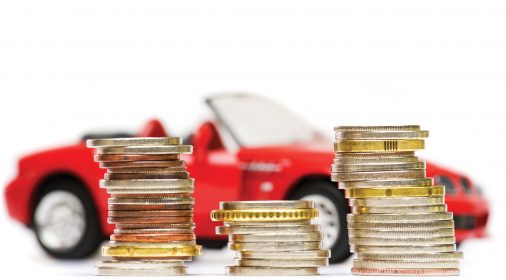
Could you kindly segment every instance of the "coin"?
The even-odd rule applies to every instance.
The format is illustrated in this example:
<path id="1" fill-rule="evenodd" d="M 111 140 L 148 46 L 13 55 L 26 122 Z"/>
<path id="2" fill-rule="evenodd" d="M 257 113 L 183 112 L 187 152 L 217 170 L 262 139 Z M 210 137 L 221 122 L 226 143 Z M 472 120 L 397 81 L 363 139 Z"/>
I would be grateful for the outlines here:
<path id="1" fill-rule="evenodd" d="M 191 194 L 195 191 L 193 187 L 161 187 L 151 188 L 147 187 L 143 188 L 119 187 L 107 187 L 107 193 L 118 197 L 118 195 L 141 195 L 156 194 L 152 197 L 160 197 L 169 194 Z"/>
<path id="2" fill-rule="evenodd" d="M 424 260 L 428 261 L 429 260 L 433 261 L 446 260 L 453 260 L 462 259 L 464 255 L 460 252 L 444 252 L 440 253 L 436 253 L 414 254 L 391 254 L 387 253 L 383 254 L 377 254 L 363 253 L 358 255 L 358 259 L 379 260 Z"/>
<path id="3" fill-rule="evenodd" d="M 123 154 L 95 154 L 94 159 L 97 162 L 122 162 L 145 161 L 164 161 L 179 160 L 180 157 L 179 154 L 158 154 L 154 155 L 148 154 L 127 154 L 129 155 Z"/>
<path id="4" fill-rule="evenodd" d="M 377 269 L 387 269 L 391 268 L 396 269 L 443 269 L 459 269 L 459 264 L 458 260 L 449 260 L 427 261 L 402 261 L 380 260 L 372 260 L 356 259 L 352 261 L 354 267 L 368 268 Z"/>
<path id="5" fill-rule="evenodd" d="M 183 241 L 188 241 L 196 239 L 194 234 L 170 234 L 156 233 L 154 234 L 113 234 L 110 236 L 110 240 L 114 241 L 137 242 L 162 242 Z"/>
<path id="6" fill-rule="evenodd" d="M 403 231 L 401 230 L 409 231 L 430 230 L 444 228 L 454 228 L 454 220 L 437 220 L 439 221 L 416 222 L 408 223 L 404 222 L 394 223 L 384 223 L 354 222 L 348 222 L 348 228 L 351 229 L 382 230 L 388 230 Z"/>
<path id="7" fill-rule="evenodd" d="M 458 269 L 440 268 L 442 269 L 378 269 L 362 268 L 352 267 L 352 274 L 357 275 L 361 275 L 368 276 L 372 275 L 397 276 L 401 275 L 412 276 L 456 276 L 460 274 L 460 270 Z"/>
<path id="8" fill-rule="evenodd" d="M 406 179 L 425 178 L 425 169 L 416 169 L 414 170 L 387 171 L 363 172 L 331 173 L 331 180 L 336 181 L 350 181 L 373 180 L 399 179 Z"/>
<path id="9" fill-rule="evenodd" d="M 109 211 L 108 214 L 109 217 L 159 217 L 180 216 L 192 216 L 193 214 L 193 210 L 154 210 L 152 211 Z"/>
<path id="10" fill-rule="evenodd" d="M 185 171 L 176 171 L 172 172 L 158 173 L 153 174 L 141 173 L 108 173 L 104 174 L 104 178 L 107 180 L 117 180 L 140 179 L 188 179 L 189 177 L 189 173 Z"/>
<path id="11" fill-rule="evenodd" d="M 418 125 L 401 125 L 399 126 L 336 126 L 334 129 L 335 132 L 344 131 L 388 131 L 386 132 L 392 131 L 390 132 L 399 131 L 420 131 L 420 126 Z"/>
<path id="12" fill-rule="evenodd" d="M 336 152 L 377 152 L 400 151 L 411 151 L 420 150 L 424 148 L 424 140 L 418 139 L 391 139 L 387 140 L 340 140 L 335 142 L 334 148 Z"/>
<path id="13" fill-rule="evenodd" d="M 412 214 L 425 213 L 446 212 L 447 208 L 445 204 L 441 204 L 439 205 L 415 206 L 398 206 L 400 207 L 392 206 L 377 207 L 373 206 L 372 207 L 362 206 L 358 206 L 352 207 L 352 213 L 355 214 Z"/>
<path id="14" fill-rule="evenodd" d="M 230 236 L 229 240 L 233 242 L 275 242 L 280 241 L 280 242 L 303 241 L 322 241 L 323 237 L 322 232 L 309 232 L 305 233 L 293 233 L 271 234 L 264 233 L 262 234 L 235 234 Z"/>
<path id="15" fill-rule="evenodd" d="M 270 200 L 266 201 L 232 201 L 220 202 L 220 208 L 224 210 L 241 210 L 264 209 L 281 209 L 279 208 L 286 209 L 309 209 L 315 207 L 313 201 L 297 200 L 288 201 L 284 200 Z"/>
<path id="16" fill-rule="evenodd" d="M 184 161 L 180 160 L 162 161 L 158 161 L 152 160 L 154 161 L 136 161 L 120 162 L 122 161 L 114 162 L 100 162 L 99 166 L 102 168 L 113 169 L 137 168 L 155 168 L 180 167 L 184 168 L 185 166 Z"/>
<path id="17" fill-rule="evenodd" d="M 292 251 L 286 251 L 281 254 L 276 251 L 238 251 L 237 254 L 240 258 L 245 259 L 303 259 L 326 258 L 330 258 L 330 250 L 326 249 L 320 249 L 318 250 L 314 250 Z"/>
<path id="18" fill-rule="evenodd" d="M 158 216 L 154 217 L 109 217 L 107 221 L 111 224 L 149 224 L 170 223 L 170 224 L 177 223 L 175 224 L 182 223 L 189 223 L 193 221 L 192 216 L 165 217 Z"/>
<path id="19" fill-rule="evenodd" d="M 415 186 L 411 187 L 400 187 L 378 188 L 365 188 L 345 189 L 345 197 L 350 198 L 361 198 L 384 197 L 421 197 L 442 196 L 445 194 L 445 190 L 444 186 Z"/>
<path id="20" fill-rule="evenodd" d="M 109 168 L 106 172 L 110 174 L 123 173 L 127 173 L 148 174 L 172 174 L 175 172 L 185 172 L 187 167 L 183 166 L 180 166 L 176 167 L 143 167 L 113 168 Z"/>
<path id="21" fill-rule="evenodd" d="M 394 254 L 418 254 L 433 253 L 452 252 L 456 250 L 456 244 L 429 245 L 431 246 L 379 246 L 363 245 L 359 245 L 351 244 L 350 247 L 351 252 L 359 253 L 360 254 L 364 253 L 387 254 L 389 253 Z"/>
<path id="22" fill-rule="evenodd" d="M 439 237 L 417 238 L 405 238 L 407 237 L 399 238 L 388 238 L 366 237 L 350 237 L 350 243 L 360 246 L 361 245 L 384 246 L 427 246 L 443 244 L 455 244 L 456 241 L 454 236 L 437 236 Z"/>
<path id="23" fill-rule="evenodd" d="M 248 234 L 271 233 L 290 233 L 294 232 L 298 233 L 315 232 L 320 232 L 320 225 L 291 225 L 285 226 L 277 224 L 274 226 L 267 226 L 263 224 L 259 226 L 247 226 L 243 225 L 237 226 L 220 226 L 216 227 L 216 234 Z"/>
<path id="24" fill-rule="evenodd" d="M 174 145 L 181 145 L 182 141 L 180 137 L 133 137 L 131 138 L 121 138 L 99 139 L 88 139 L 86 142 L 87 147 L 93 148 L 106 147 L 116 147 L 139 146 L 151 146 Z"/>
<path id="25" fill-rule="evenodd" d="M 336 131 L 336 139 L 419 139 L 426 138 L 430 135 L 428 131 Z"/>
<path id="26" fill-rule="evenodd" d="M 358 223 L 362 222 L 373 223 L 402 223 L 409 222 L 407 223 L 420 222 L 429 222 L 439 220 L 450 220 L 454 218 L 451 212 L 444 212 L 442 213 L 418 214 L 407 214 L 403 215 L 389 214 L 375 214 L 363 215 L 347 214 L 347 221 L 349 222 Z"/>
<path id="27" fill-rule="evenodd" d="M 159 257 L 182 256 L 193 256 L 201 254 L 201 245 L 171 245 L 173 246 L 167 244 L 167 246 L 150 247 L 146 246 L 141 247 L 127 246 L 114 246 L 116 247 L 104 246 L 102 249 L 102 253 L 104 256 L 143 257 Z"/>
<path id="28" fill-rule="evenodd" d="M 307 267 L 313 267 L 328 266 L 328 258 L 304 259 L 242 259 L 234 258 L 234 265 L 238 266 L 247 267 Z"/>
<path id="29" fill-rule="evenodd" d="M 163 146 L 136 146 L 114 147 L 99 147 L 95 149 L 97 149 L 97 153 L 106 155 L 109 154 L 119 154 L 123 155 L 140 154 L 150 155 L 163 154 L 187 154 L 192 152 L 192 146 L 188 145 L 167 145 Z"/>
<path id="30" fill-rule="evenodd" d="M 318 271 L 316 267 L 293 267 L 289 268 L 283 267 L 285 268 L 279 267 L 253 267 L 233 266 L 229 266 L 225 268 L 228 275 L 241 275 L 248 276 L 252 275 L 265 276 L 287 276 L 310 275 L 317 275 Z"/>
<path id="31" fill-rule="evenodd" d="M 100 180 L 100 187 L 104 188 L 108 188 L 119 187 L 123 188 L 127 187 L 138 188 L 144 187 L 149 188 L 161 187 L 165 188 L 176 187 L 193 187 L 194 180 L 190 178 L 186 179 L 148 179 L 150 180 L 143 179 L 121 180 Z"/>
<path id="32" fill-rule="evenodd" d="M 402 239 L 405 238 L 430 238 L 435 237 L 450 236 L 452 237 L 456 234 L 453 228 L 424 229 L 416 231 L 417 230 L 405 231 L 383 230 L 359 229 L 355 229 L 349 228 L 348 233 L 350 238 L 357 237 L 382 238 Z"/>
<path id="33" fill-rule="evenodd" d="M 293 220 L 312 219 L 318 217 L 318 211 L 314 208 L 309 209 L 271 209 L 263 210 L 265 209 L 243 210 L 215 210 L 211 212 L 211 219 L 214 221 L 264 221 Z"/>
<path id="34" fill-rule="evenodd" d="M 311 250 L 322 249 L 322 243 L 318 241 L 319 242 L 307 241 L 296 241 L 292 242 L 229 242 L 228 246 L 230 250 L 234 250 L 239 251 L 247 250 L 247 251 L 251 250 L 278 251 L 290 251 L 307 250 Z"/>
<path id="35" fill-rule="evenodd" d="M 438 205 L 444 203 L 444 197 L 439 196 L 435 197 L 414 197 L 382 198 L 378 198 L 356 199 L 349 199 L 350 206 L 364 206 L 368 207 L 373 206 L 379 207 L 388 206 L 396 206 L 400 207 L 405 206 L 419 206 Z"/>
<path id="36" fill-rule="evenodd" d="M 431 186 L 435 184 L 432 178 L 420 178 L 418 179 L 405 179 L 385 180 L 363 181 L 345 181 L 339 182 L 339 187 L 342 189 L 363 188 L 386 187 L 399 187 L 422 186 Z"/>
<path id="37" fill-rule="evenodd" d="M 94 274 L 101 276 L 150 276 L 154 275 L 158 276 L 183 275 L 187 274 L 187 268 L 184 266 L 162 266 L 162 265 L 154 267 L 125 267 L 121 265 L 114 267 L 103 266 L 101 264 L 97 265 Z"/>
<path id="38" fill-rule="evenodd" d="M 425 169 L 425 162 L 408 162 L 406 163 L 392 163 L 370 164 L 333 164 L 331 167 L 331 171 L 335 173 L 336 172 L 369 172 L 384 171 L 407 170 Z"/>

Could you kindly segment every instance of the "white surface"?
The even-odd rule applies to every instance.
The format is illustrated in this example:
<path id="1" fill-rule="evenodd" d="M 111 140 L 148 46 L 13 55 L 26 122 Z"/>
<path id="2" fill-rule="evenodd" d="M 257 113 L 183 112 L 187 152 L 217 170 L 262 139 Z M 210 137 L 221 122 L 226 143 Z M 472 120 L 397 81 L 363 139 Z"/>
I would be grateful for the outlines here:
<path id="1" fill-rule="evenodd" d="M 331 137 L 335 124 L 400 124 L 418 123 L 431 131 L 424 157 L 468 173 L 484 187 L 493 207 L 490 228 L 492 239 L 466 242 L 462 248 L 466 255 L 462 265 L 464 277 L 498 277 L 502 263 L 496 252 L 505 250 L 504 202 L 504 150 L 501 146 L 506 137 L 504 101 L 502 96 L 506 90 L 506 4 L 502 1 L 404 1 L 259 1 L 43 1 L 3 0 L 0 4 L 0 124 L 3 138 L 0 147 L 0 183 L 4 184 L 15 175 L 16 160 L 22 155 L 46 147 L 76 141 L 82 133 L 91 129 L 114 128 L 139 129 L 147 118 L 159 115 L 173 134 L 184 135 L 207 114 L 202 109 L 202 96 L 225 90 L 244 90 L 269 96 L 292 108 Z M 20 274 L 40 278 L 79 276 L 90 276 L 95 259 L 82 262 L 60 262 L 45 257 L 38 248 L 31 233 L 7 219 L 3 210 L 1 221 L 2 275 Z M 217 252 L 208 252 L 192 265 L 192 273 L 220 275 L 231 256 L 221 258 Z M 349 264 L 334 266 L 324 273 L 348 274 Z"/>

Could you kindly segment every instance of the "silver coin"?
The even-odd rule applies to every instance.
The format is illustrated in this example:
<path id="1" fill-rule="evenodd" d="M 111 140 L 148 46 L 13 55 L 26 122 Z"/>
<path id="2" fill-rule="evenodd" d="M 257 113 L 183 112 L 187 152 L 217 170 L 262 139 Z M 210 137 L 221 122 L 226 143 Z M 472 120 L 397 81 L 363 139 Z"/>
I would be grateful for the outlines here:
<path id="1" fill-rule="evenodd" d="M 142 179 L 120 180 L 100 180 L 100 188 L 113 188 L 117 187 L 124 188 L 130 187 L 135 188 L 157 188 L 161 187 L 168 188 L 194 187 L 194 179 L 190 178 L 191 179 Z"/>
<path id="2" fill-rule="evenodd" d="M 393 171 L 359 172 L 355 172 L 331 173 L 331 180 L 340 182 L 345 181 L 351 181 L 374 180 L 399 179 L 417 179 L 426 177 L 425 169 L 413 169 L 411 170 L 399 170 Z"/>
<path id="3" fill-rule="evenodd" d="M 456 241 L 454 236 L 441 236 L 443 237 L 420 238 L 387 238 L 365 237 L 353 237 L 349 238 L 350 244 L 359 245 L 384 246 L 427 246 L 447 244 L 452 245 Z"/>
<path id="4" fill-rule="evenodd" d="M 234 258 L 234 266 L 251 267 L 315 267 L 328 266 L 328 258 L 304 259 L 242 259 Z"/>
<path id="5" fill-rule="evenodd" d="M 436 253 L 414 254 L 395 254 L 387 253 L 381 254 L 361 253 L 357 254 L 358 259 L 377 260 L 408 260 L 418 261 L 427 260 L 435 261 L 444 260 L 457 260 L 463 258 L 463 254 L 460 252 L 445 252 L 441 253 Z"/>
<path id="6" fill-rule="evenodd" d="M 444 197 L 439 196 L 437 197 L 406 197 L 390 198 L 392 197 L 386 198 L 367 198 L 355 199 L 353 198 L 349 199 L 350 206 L 415 206 L 438 205 L 444 203 Z"/>
<path id="7" fill-rule="evenodd" d="M 186 194 L 195 192 L 193 187 L 172 187 L 168 188 L 166 187 L 152 188 L 137 188 L 125 187 L 127 188 L 121 187 L 110 187 L 106 189 L 108 194 L 164 194 Z"/>
<path id="8" fill-rule="evenodd" d="M 356 139 L 419 139 L 426 138 L 430 135 L 428 131 L 420 131 L 422 130 L 416 131 L 344 131 L 338 130 L 340 131 L 336 131 L 335 136 L 336 139 L 345 139 L 349 140 Z"/>
<path id="9" fill-rule="evenodd" d="M 318 250 L 312 250 L 290 251 L 285 251 L 281 254 L 277 251 L 237 251 L 237 257 L 243 259 L 303 259 L 326 258 L 330 258 L 330 250 L 326 249 L 320 249 Z"/>
<path id="10" fill-rule="evenodd" d="M 377 230 L 398 231 L 411 231 L 428 230 L 432 230 L 444 228 L 454 228 L 454 220 L 440 220 L 438 221 L 421 222 L 407 223 L 362 223 L 348 222 L 348 228 L 351 229 Z"/>
<path id="11" fill-rule="evenodd" d="M 377 207 L 373 206 L 369 207 L 363 206 L 358 206 L 352 207 L 352 213 L 355 214 L 417 214 L 445 212 L 448 210 L 446 204 L 438 204 L 440 205 L 416 206 L 402 206 L 398 207 L 394 206 L 387 206 Z"/>
<path id="12" fill-rule="evenodd" d="M 345 156 L 345 157 L 340 156 L 340 154 L 336 154 L 335 158 L 333 160 L 332 164 L 337 166 L 342 165 L 371 165 L 380 164 L 378 165 L 386 164 L 390 164 L 397 163 L 395 164 L 404 163 L 410 163 L 419 162 L 419 158 L 415 156 L 393 156 L 383 157 L 379 156 L 375 157 L 349 157 Z"/>
<path id="13" fill-rule="evenodd" d="M 139 154 L 146 155 L 169 154 L 187 154 L 192 153 L 192 145 L 165 145 L 163 146 L 136 146 L 114 147 L 100 147 L 96 148 L 97 150 L 97 154 L 109 155 L 111 154 L 132 155 Z"/>
<path id="14" fill-rule="evenodd" d="M 152 267 L 138 267 L 134 268 L 116 267 L 103 267 L 99 265 L 96 267 L 95 274 L 101 276 L 162 276 L 183 275 L 187 275 L 187 267 L 183 266 L 162 266 L 154 268 Z"/>
<path id="15" fill-rule="evenodd" d="M 107 202 L 111 205 L 123 204 L 134 205 L 139 204 L 143 205 L 164 204 L 194 204 L 194 198 L 190 197 L 176 197 L 172 198 L 109 198 Z"/>
<path id="16" fill-rule="evenodd" d="M 454 244 L 434 245 L 430 246 L 378 246 L 362 245 L 358 245 L 350 244 L 350 251 L 356 253 L 376 253 L 403 254 L 420 254 L 431 253 L 454 252 L 456 249 L 456 245 Z"/>
<path id="17" fill-rule="evenodd" d="M 296 233 L 317 232 L 321 230 L 320 225 L 314 224 L 306 225 L 308 224 L 300 225 L 284 225 L 274 224 L 277 226 L 269 226 L 262 223 L 261 225 L 247 226 L 233 226 L 235 225 L 227 226 L 220 226 L 216 227 L 216 234 L 249 234 L 272 233 Z"/>
<path id="18" fill-rule="evenodd" d="M 356 237 L 379 238 L 399 239 L 406 238 L 427 238 L 449 236 L 454 236 L 455 232 L 453 228 L 441 228 L 437 229 L 426 229 L 406 231 L 390 230 L 353 229 L 348 229 L 349 237 Z"/>
<path id="19" fill-rule="evenodd" d="M 220 202 L 220 209 L 227 210 L 243 210 L 266 209 L 305 209 L 314 208 L 314 202 L 310 201 L 298 200 L 268 200 L 264 201 L 258 200 L 260 201 L 234 201 Z"/>
<path id="20" fill-rule="evenodd" d="M 382 180 L 355 181 L 339 182 L 339 188 L 343 189 L 362 188 L 367 188 L 390 187 L 399 187 L 422 186 L 431 186 L 435 184 L 432 178 L 420 178 L 418 179 L 400 179 L 388 180 L 390 179 Z"/>
<path id="21" fill-rule="evenodd" d="M 422 269 L 445 268 L 449 269 L 454 268 L 459 268 L 459 260 L 449 260 L 427 261 L 392 261 L 384 260 L 378 261 L 374 260 L 370 260 L 354 259 L 353 262 L 353 266 L 358 268 L 385 269 L 395 268 L 398 269 L 416 269 L 420 268 Z"/>
<path id="22" fill-rule="evenodd" d="M 231 266 L 227 266 L 226 269 L 226 274 L 231 275 L 256 276 L 254 275 L 261 276 L 288 276 L 311 275 L 318 275 L 318 268 L 314 267 L 283 268 L 275 267 L 249 267 Z"/>
<path id="23" fill-rule="evenodd" d="M 100 139 L 88 139 L 86 142 L 87 147 L 93 147 L 91 148 L 102 147 L 115 147 L 138 146 L 152 146 L 175 145 L 181 145 L 183 140 L 179 137 L 133 137 L 131 138 L 122 138 Z"/>
<path id="24" fill-rule="evenodd" d="M 230 250 L 239 251 L 244 251 L 242 250 L 251 251 L 257 250 L 272 251 L 287 251 L 310 250 L 315 250 L 322 249 L 322 242 L 311 242 L 298 241 L 294 242 L 229 242 L 228 246 Z"/>
<path id="25" fill-rule="evenodd" d="M 229 235 L 229 241 L 234 242 L 279 242 L 312 241 L 323 241 L 323 236 L 321 232 L 310 232 L 306 233 L 299 233 L 265 234 L 251 234 Z"/>
<path id="26" fill-rule="evenodd" d="M 387 132 L 408 131 L 412 131 L 416 132 L 421 130 L 419 125 L 402 125 L 400 126 L 336 126 L 334 129 L 335 132 L 348 131 L 355 131 L 364 132 L 371 131 L 382 132 L 380 131 Z"/>
<path id="27" fill-rule="evenodd" d="M 428 222 L 440 220 L 449 220 L 453 219 L 453 214 L 450 212 L 444 212 L 442 213 L 418 214 L 406 214 L 402 215 L 394 214 L 371 214 L 365 215 L 347 214 L 347 222 L 370 223 L 399 223 Z"/>
<path id="28" fill-rule="evenodd" d="M 410 170 L 425 169 L 425 162 L 410 162 L 406 163 L 396 163 L 374 164 L 331 164 L 331 172 L 336 173 L 364 172 L 392 171 L 406 170 Z"/>

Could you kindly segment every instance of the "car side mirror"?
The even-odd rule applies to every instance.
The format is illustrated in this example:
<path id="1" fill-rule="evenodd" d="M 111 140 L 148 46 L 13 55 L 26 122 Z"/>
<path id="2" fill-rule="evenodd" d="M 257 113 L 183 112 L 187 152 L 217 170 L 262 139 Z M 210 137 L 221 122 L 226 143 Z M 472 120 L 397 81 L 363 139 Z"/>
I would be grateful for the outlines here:
<path id="1" fill-rule="evenodd" d="M 194 142 L 193 140 L 194 150 L 193 152 L 195 160 L 201 162 L 206 160 L 208 153 L 209 148 L 212 140 L 213 133 L 211 125 L 207 123 L 205 123 L 199 128 L 194 136 Z"/>

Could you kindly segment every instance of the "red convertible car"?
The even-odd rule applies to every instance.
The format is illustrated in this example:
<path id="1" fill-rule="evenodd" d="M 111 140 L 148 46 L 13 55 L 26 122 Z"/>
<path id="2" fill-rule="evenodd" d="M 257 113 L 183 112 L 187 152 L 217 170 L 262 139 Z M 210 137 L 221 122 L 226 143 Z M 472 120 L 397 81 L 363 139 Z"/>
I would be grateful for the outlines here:
<path id="1" fill-rule="evenodd" d="M 330 165 L 334 156 L 332 141 L 324 137 L 294 114 L 281 106 L 263 98 L 247 95 L 223 95 L 207 99 L 207 104 L 215 115 L 215 120 L 202 123 L 184 142 L 194 145 L 194 153 L 185 157 L 189 171 L 196 180 L 195 196 L 196 200 L 194 219 L 197 225 L 196 232 L 199 242 L 208 247 L 221 247 L 227 242 L 221 236 L 215 235 L 215 223 L 209 219 L 210 210 L 217 208 L 220 201 L 243 200 L 311 199 L 315 201 L 320 211 L 319 223 L 325 236 L 324 246 L 332 250 L 332 263 L 343 260 L 350 256 L 345 218 L 349 208 L 341 190 L 330 179 Z M 19 161 L 19 171 L 17 176 L 6 188 L 5 195 L 10 216 L 33 229 L 41 246 L 51 255 L 58 258 L 82 258 L 96 251 L 101 241 L 112 232 L 114 226 L 107 223 L 107 193 L 97 185 L 105 173 L 93 159 L 93 151 L 87 148 L 83 140 L 89 138 L 130 136 L 123 134 L 89 135 L 78 143 L 26 156 Z M 484 236 L 489 211 L 487 201 L 470 179 L 464 175 L 427 163 L 427 175 L 446 186 L 448 209 L 454 212 L 457 238 L 458 242 L 471 238 Z M 149 122 L 137 136 L 167 136 L 165 130 L 157 119 Z"/>

